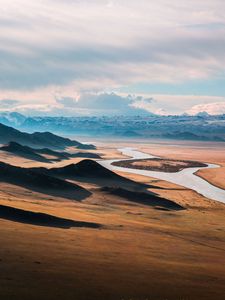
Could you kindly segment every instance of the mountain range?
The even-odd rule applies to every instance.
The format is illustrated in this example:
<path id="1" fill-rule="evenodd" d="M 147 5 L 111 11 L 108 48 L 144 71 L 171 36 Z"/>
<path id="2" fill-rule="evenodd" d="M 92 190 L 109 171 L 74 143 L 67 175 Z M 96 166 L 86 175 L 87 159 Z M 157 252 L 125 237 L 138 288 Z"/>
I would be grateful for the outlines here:
<path id="1" fill-rule="evenodd" d="M 115 116 L 81 117 L 27 117 L 15 112 L 13 113 L 0 113 L 0 122 L 8 126 L 12 126 L 19 130 L 30 132 L 39 131 L 44 132 L 48 131 L 69 136 L 70 135 L 94 137 L 146 139 L 170 139 L 202 141 L 212 141 L 225 142 L 225 115 L 208 115 L 207 113 L 203 113 L 193 116 L 188 115 L 168 116 L 151 115 L 147 116 Z"/>

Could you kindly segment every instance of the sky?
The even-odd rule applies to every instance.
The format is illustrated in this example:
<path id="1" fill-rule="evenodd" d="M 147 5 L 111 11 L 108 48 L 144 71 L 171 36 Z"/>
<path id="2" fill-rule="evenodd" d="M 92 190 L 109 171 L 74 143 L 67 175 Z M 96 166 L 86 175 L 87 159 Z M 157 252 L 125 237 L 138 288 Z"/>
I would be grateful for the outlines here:
<path id="1" fill-rule="evenodd" d="M 225 0 L 219 0 L 95 0 L 0 0 L 0 111 L 15 111 L 28 115 L 76 116 L 81 115 L 103 115 L 123 114 L 127 115 L 150 114 L 196 114 L 203 111 L 213 114 L 225 113 Z"/>

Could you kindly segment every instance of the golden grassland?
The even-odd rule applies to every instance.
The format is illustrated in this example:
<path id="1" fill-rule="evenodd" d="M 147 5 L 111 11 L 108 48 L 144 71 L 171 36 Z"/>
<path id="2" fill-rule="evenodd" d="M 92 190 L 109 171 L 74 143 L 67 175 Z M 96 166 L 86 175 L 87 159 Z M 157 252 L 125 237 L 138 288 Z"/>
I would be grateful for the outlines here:
<path id="1" fill-rule="evenodd" d="M 222 300 L 225 296 L 225 205 L 205 198 L 193 191 L 164 181 L 126 173 L 120 174 L 138 182 L 154 185 L 150 190 L 185 207 L 183 211 L 164 211 L 129 201 L 121 197 L 108 194 L 100 189 L 101 182 L 75 182 L 92 192 L 92 195 L 81 202 L 51 196 L 6 183 L 0 183 L 0 204 L 26 210 L 45 213 L 72 220 L 94 222 L 102 225 L 101 229 L 77 228 L 63 229 L 15 222 L 0 218 L 0 299 L 30 299 L 121 300 L 179 300 Z M 190 148 L 190 145 L 179 147 L 171 146 L 155 147 L 157 145 L 133 144 L 143 151 L 169 158 L 189 159 L 224 164 L 223 150 Z M 8 155 L 0 154 L 0 159 L 15 165 L 36 166 L 41 164 Z M 104 153 L 106 158 L 121 157 L 114 146 L 99 144 L 98 153 Z M 214 183 L 214 178 L 210 169 L 202 175 Z M 221 168 L 217 174 L 218 182 L 222 182 L 220 177 L 224 174 Z M 59 165 L 68 164 L 67 162 L 56 163 Z"/>

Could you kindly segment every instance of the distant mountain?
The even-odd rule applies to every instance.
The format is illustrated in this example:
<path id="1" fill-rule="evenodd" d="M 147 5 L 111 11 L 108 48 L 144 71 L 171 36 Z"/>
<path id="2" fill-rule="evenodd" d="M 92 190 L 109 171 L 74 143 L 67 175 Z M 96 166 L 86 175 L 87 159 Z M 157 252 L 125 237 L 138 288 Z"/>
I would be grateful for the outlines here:
<path id="1" fill-rule="evenodd" d="M 120 137 L 125 137 L 129 138 L 142 137 L 142 136 L 141 134 L 136 132 L 137 131 L 128 130 L 127 131 L 117 132 L 116 131 L 113 135 Z"/>
<path id="2" fill-rule="evenodd" d="M 205 136 L 199 135 L 193 133 L 187 132 L 175 132 L 173 133 L 168 133 L 163 135 L 163 138 L 169 139 L 180 140 L 184 140 L 201 141 L 213 141 L 224 142 L 225 140 L 222 138 L 215 136 L 211 136 L 210 138 Z"/>
<path id="3" fill-rule="evenodd" d="M 0 114 L 0 123 L 3 123 L 5 125 L 12 126 L 16 127 L 19 126 L 25 122 L 26 118 L 25 116 L 19 113 L 15 112 L 3 112 L 1 113 Z"/>
<path id="4" fill-rule="evenodd" d="M 201 117 L 206 117 L 210 116 L 207 112 L 203 111 L 198 113 L 195 115 Z"/>
<path id="5" fill-rule="evenodd" d="M 225 141 L 225 114 L 217 115 L 210 115 L 204 111 L 196 115 L 187 115 L 189 114 L 178 115 L 158 116 L 160 115 L 118 116 L 103 116 L 57 117 L 40 117 L 27 117 L 17 113 L 0 113 L 0 123 L 10 126 L 22 131 L 31 132 L 37 131 L 44 132 L 48 131 L 57 134 L 79 135 L 84 136 L 106 138 L 114 137 L 123 138 L 147 138 L 166 139 L 168 138 L 175 139 L 207 141 Z M 183 133 L 189 133 L 193 135 L 189 135 Z M 89 147 L 85 145 L 83 149 Z"/>
<path id="6" fill-rule="evenodd" d="M 0 123 L 0 143 L 4 144 L 13 141 L 22 144 L 22 145 L 31 146 L 35 148 L 46 147 L 56 149 L 63 149 L 70 146 L 74 146 L 80 149 L 95 149 L 95 146 L 91 145 L 85 145 L 76 141 L 71 140 L 68 138 L 61 137 L 57 135 L 53 134 L 49 132 L 36 132 L 31 134 L 23 132 L 22 132 L 11 127 L 9 127 Z"/>

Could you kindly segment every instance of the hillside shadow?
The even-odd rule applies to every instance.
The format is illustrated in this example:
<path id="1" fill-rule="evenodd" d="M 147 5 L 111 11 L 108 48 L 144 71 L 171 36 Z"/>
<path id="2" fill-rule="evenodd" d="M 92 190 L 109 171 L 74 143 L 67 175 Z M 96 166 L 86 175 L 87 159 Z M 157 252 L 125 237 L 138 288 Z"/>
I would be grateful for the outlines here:
<path id="1" fill-rule="evenodd" d="M 23 168 L 17 167 L 7 164 L 0 162 L 0 181 L 4 182 L 25 188 L 32 191 L 48 195 L 55 197 L 65 198 L 71 200 L 81 201 L 90 196 L 92 193 L 82 187 L 73 183 L 68 182 L 62 179 L 51 176 L 34 171 L 30 169 Z"/>
<path id="2" fill-rule="evenodd" d="M 100 190 L 107 193 L 113 195 L 126 199 L 127 201 L 134 202 L 136 203 L 153 207 L 158 210 L 165 210 L 163 211 L 172 210 L 178 211 L 180 210 L 184 210 L 185 208 L 173 201 L 161 197 L 154 193 L 144 192 L 136 192 L 121 188 L 104 187 Z"/>
<path id="3" fill-rule="evenodd" d="M 11 221 L 16 222 L 33 225 L 40 226 L 48 227 L 52 227 L 64 229 L 68 229 L 74 227 L 95 228 L 97 229 L 102 227 L 102 225 L 97 223 L 90 222 L 76 221 L 62 218 L 47 214 L 43 213 L 38 213 L 24 210 L 2 205 L 0 205 L 0 218 L 3 219 Z"/>
<path id="4" fill-rule="evenodd" d="M 136 182 L 132 180 L 126 179 L 127 178 L 121 176 L 121 178 L 116 179 L 104 178 L 100 178 L 88 177 L 88 174 L 87 177 L 79 177 L 73 176 L 75 177 L 63 176 L 59 178 L 61 178 L 73 180 L 77 182 L 94 184 L 100 187 L 101 188 L 106 186 L 110 187 L 125 188 L 130 189 L 137 192 L 146 191 L 149 189 L 162 189 L 164 188 L 160 187 L 154 185 L 143 183 Z M 151 193 L 156 195 L 156 193 L 152 192 Z"/>
<path id="5" fill-rule="evenodd" d="M 20 152 L 7 151 L 2 147 L 1 149 L 0 147 L 0 151 L 6 152 L 12 155 L 30 160 L 38 162 L 47 163 L 51 163 L 51 160 L 44 157 L 40 155 L 36 154 L 28 154 Z"/>
<path id="6" fill-rule="evenodd" d="M 34 168 L 33 170 L 39 171 L 42 173 L 63 179 L 67 179 L 85 183 L 90 183 L 100 186 L 98 187 L 110 186 L 125 187 L 131 189 L 135 191 L 144 191 L 150 188 L 161 189 L 160 187 L 154 186 L 149 184 L 136 182 L 132 180 L 122 176 L 102 166 L 97 162 L 89 159 L 85 159 L 76 164 L 71 164 L 63 167 L 47 169 L 45 168 Z"/>

